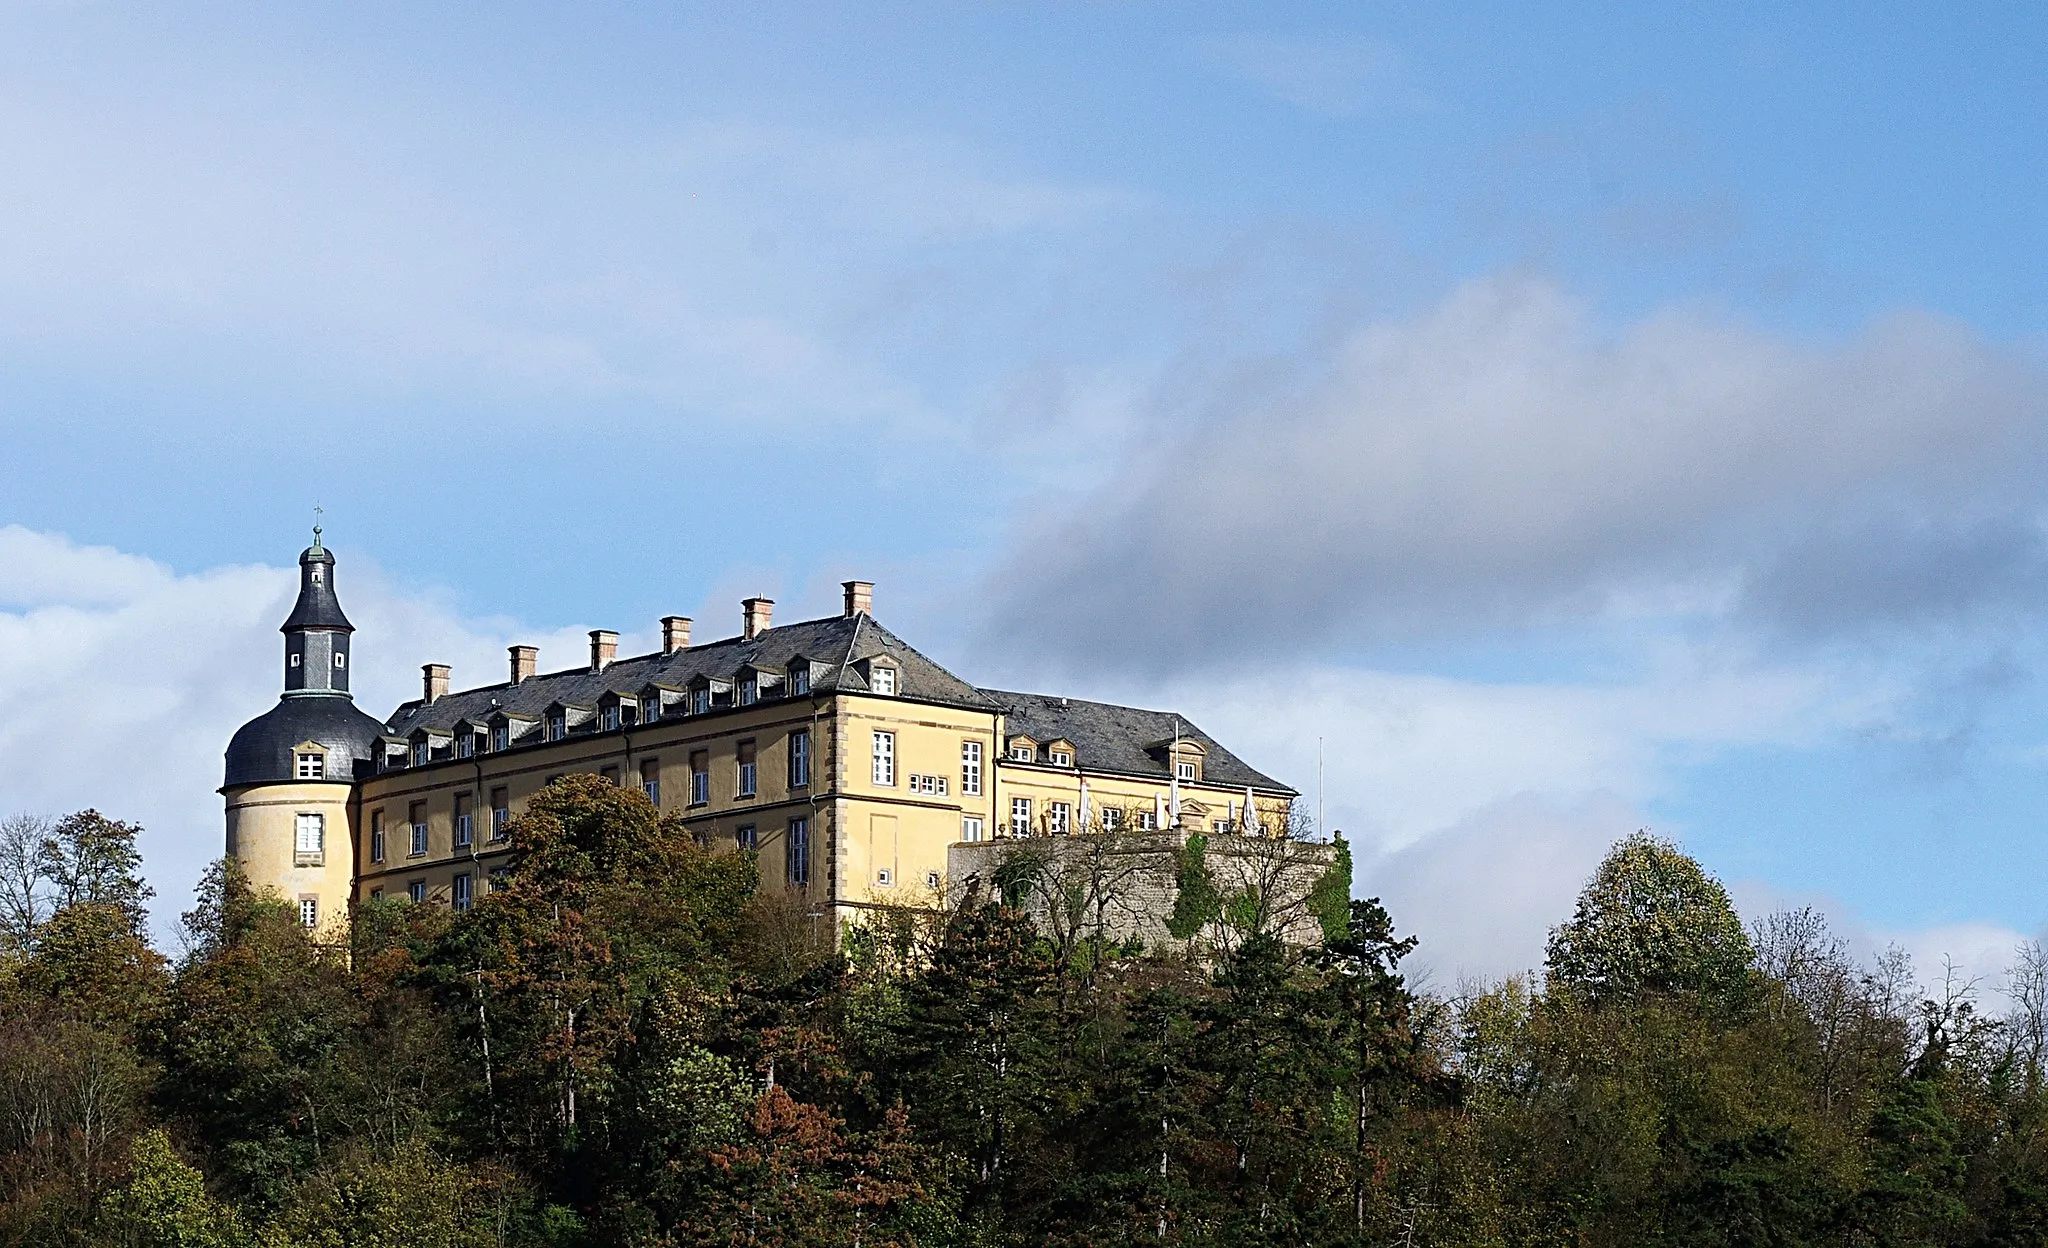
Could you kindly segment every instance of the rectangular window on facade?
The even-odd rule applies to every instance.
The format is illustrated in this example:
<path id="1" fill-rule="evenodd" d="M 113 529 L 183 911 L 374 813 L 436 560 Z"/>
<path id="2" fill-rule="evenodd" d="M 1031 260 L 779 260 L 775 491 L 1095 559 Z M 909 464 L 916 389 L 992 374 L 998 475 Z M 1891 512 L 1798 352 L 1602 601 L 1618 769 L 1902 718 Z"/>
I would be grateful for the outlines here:
<path id="1" fill-rule="evenodd" d="M 1104 831 L 1116 831 L 1121 825 L 1123 812 L 1120 808 L 1112 807 L 1105 807 L 1100 810 L 1099 817 L 1101 826 Z"/>
<path id="2" fill-rule="evenodd" d="M 875 785 L 893 786 L 895 782 L 895 736 L 893 732 L 875 731 L 872 735 L 872 780 Z"/>
<path id="3" fill-rule="evenodd" d="M 757 783 L 757 760 L 755 743 L 751 741 L 743 741 L 738 744 L 736 753 L 737 769 L 737 796 L 744 798 L 756 797 Z"/>
<path id="4" fill-rule="evenodd" d="M 964 816 L 962 820 L 961 833 L 961 840 L 969 842 L 979 842 L 983 840 L 985 835 L 983 819 L 977 816 Z"/>
<path id="5" fill-rule="evenodd" d="M 372 862 L 383 862 L 386 853 L 384 814 L 382 809 L 372 810 L 370 817 L 370 858 Z"/>
<path id="6" fill-rule="evenodd" d="M 1052 765 L 1064 767 L 1073 765 L 1073 757 L 1071 753 L 1066 751 L 1052 751 L 1049 755 L 1049 760 Z"/>
<path id="7" fill-rule="evenodd" d="M 457 848 L 466 848 L 473 844 L 473 799 L 471 794 L 461 793 L 454 796 L 454 843 Z"/>
<path id="8" fill-rule="evenodd" d="M 301 898 L 299 902 L 299 917 L 303 926 L 310 929 L 317 927 L 319 918 L 318 909 L 318 901 L 314 898 Z"/>
<path id="9" fill-rule="evenodd" d="M 1068 835 L 1071 808 L 1067 802 L 1050 802 L 1047 809 L 1048 823 L 1048 830 L 1050 834 L 1058 836 Z"/>
<path id="10" fill-rule="evenodd" d="M 295 858 L 300 865 L 315 865 L 324 861 L 324 816 L 317 813 L 301 813 L 295 817 Z"/>
<path id="11" fill-rule="evenodd" d="M 452 883 L 452 907 L 457 912 L 465 912 L 470 909 L 473 898 L 473 877 L 466 872 L 455 876 Z"/>
<path id="12" fill-rule="evenodd" d="M 878 666 L 871 669 L 871 685 L 873 693 L 893 696 L 896 692 L 896 669 L 885 666 Z"/>
<path id="13" fill-rule="evenodd" d="M 740 849 L 751 852 L 758 849 L 758 839 L 756 826 L 752 824 L 744 824 L 737 827 L 734 834 L 736 844 Z"/>
<path id="14" fill-rule="evenodd" d="M 324 756 L 316 752 L 302 752 L 297 755 L 296 778 L 301 779 L 319 780 L 324 778 Z"/>
<path id="15" fill-rule="evenodd" d="M 652 759 L 640 762 L 640 775 L 642 788 L 649 801 L 658 807 L 660 803 L 659 761 Z"/>
<path id="16" fill-rule="evenodd" d="M 1158 826 L 1158 817 L 1155 811 L 1149 810 L 1141 810 L 1136 813 L 1136 822 L 1138 830 L 1145 831 L 1156 831 Z"/>
<path id="17" fill-rule="evenodd" d="M 810 733 L 808 729 L 793 731 L 789 737 L 789 784 L 792 789 L 809 787 L 810 781 Z"/>
<path id="18" fill-rule="evenodd" d="M 487 887 L 490 892 L 499 892 L 504 890 L 508 884 L 507 868 L 502 867 L 494 867 L 489 871 Z"/>
<path id="19" fill-rule="evenodd" d="M 709 804 L 709 786 L 708 751 L 697 751 L 690 754 L 691 784 L 690 802 L 694 807 Z"/>
<path id="20" fill-rule="evenodd" d="M 426 899 L 426 885 L 424 881 L 411 881 L 407 887 L 409 900 L 415 903 L 423 903 Z"/>
<path id="21" fill-rule="evenodd" d="M 501 787 L 490 790 L 491 820 L 491 839 L 502 839 L 509 821 L 509 800 L 508 789 Z"/>
<path id="22" fill-rule="evenodd" d="M 939 889 L 941 884 L 941 877 L 939 872 L 935 871 L 928 871 L 925 876 L 925 883 L 927 888 L 935 891 Z"/>
<path id="23" fill-rule="evenodd" d="M 1012 799 L 1011 820 L 1011 833 L 1014 836 L 1022 837 L 1031 835 L 1032 809 L 1031 798 L 1017 797 Z"/>
<path id="24" fill-rule="evenodd" d="M 1176 773 L 1179 780 L 1184 783 L 1193 783 L 1197 777 L 1197 764 L 1187 761 L 1181 761 L 1176 764 Z"/>
<path id="25" fill-rule="evenodd" d="M 983 756 L 983 744 L 978 741 L 964 741 L 962 747 L 961 793 L 965 796 L 975 796 L 981 794 Z"/>
<path id="26" fill-rule="evenodd" d="M 426 802 L 409 803 L 408 816 L 411 840 L 410 851 L 411 856 L 424 856 L 428 849 L 428 829 L 426 819 Z"/>
<path id="27" fill-rule="evenodd" d="M 795 818 L 789 821 L 786 837 L 785 850 L 786 879 L 790 884 L 800 886 L 808 884 L 810 877 L 811 847 L 809 833 L 809 822 L 807 818 Z"/>
<path id="28" fill-rule="evenodd" d="M 789 676 L 789 688 L 792 696 L 807 696 L 810 691 L 810 675 L 808 663 L 793 668 Z"/>

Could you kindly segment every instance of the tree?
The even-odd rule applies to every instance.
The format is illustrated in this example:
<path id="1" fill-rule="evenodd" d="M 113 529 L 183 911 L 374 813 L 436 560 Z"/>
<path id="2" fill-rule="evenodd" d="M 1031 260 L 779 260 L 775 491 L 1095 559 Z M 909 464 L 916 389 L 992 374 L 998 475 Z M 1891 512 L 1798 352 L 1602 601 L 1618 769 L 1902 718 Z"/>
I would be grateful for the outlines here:
<path id="1" fill-rule="evenodd" d="M 1674 845 L 1642 829 L 1614 846 L 1579 896 L 1573 917 L 1550 933 L 1546 958 L 1550 982 L 1600 999 L 1625 998 L 1644 992 L 1689 992 L 1725 1000 L 1744 988 L 1753 950 L 1724 887 Z"/>
<path id="2" fill-rule="evenodd" d="M 105 1201 L 96 1220 L 101 1243 L 122 1248 L 245 1248 L 250 1239 L 234 1209 L 209 1196 L 200 1172 L 178 1155 L 166 1132 L 159 1128 L 140 1133 L 134 1141 L 128 1177 Z"/>

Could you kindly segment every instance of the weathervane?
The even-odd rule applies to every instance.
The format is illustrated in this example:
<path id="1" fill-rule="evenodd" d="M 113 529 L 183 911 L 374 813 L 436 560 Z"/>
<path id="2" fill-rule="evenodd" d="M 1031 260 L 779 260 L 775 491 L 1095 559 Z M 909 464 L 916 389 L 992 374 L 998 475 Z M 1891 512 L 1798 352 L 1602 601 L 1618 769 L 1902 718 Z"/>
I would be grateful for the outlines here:
<path id="1" fill-rule="evenodd" d="M 316 551 L 322 548 L 321 536 L 323 531 L 321 521 L 325 511 L 317 502 L 314 508 L 315 516 L 315 522 L 313 528 L 313 547 Z"/>

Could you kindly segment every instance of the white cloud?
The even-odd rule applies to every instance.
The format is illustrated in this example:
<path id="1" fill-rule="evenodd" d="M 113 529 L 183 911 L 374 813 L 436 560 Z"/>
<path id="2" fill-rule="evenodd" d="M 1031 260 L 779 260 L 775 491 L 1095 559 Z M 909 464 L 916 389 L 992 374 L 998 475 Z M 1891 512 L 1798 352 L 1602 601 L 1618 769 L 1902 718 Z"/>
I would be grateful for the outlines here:
<path id="1" fill-rule="evenodd" d="M 1378 105 L 1419 103 L 1402 81 L 1400 57 L 1391 43 L 1342 33 L 1307 37 L 1268 34 L 1241 34 L 1208 38 L 1200 46 L 1204 58 L 1225 73 L 1306 111 L 1337 117 L 1353 116 Z"/>
<path id="2" fill-rule="evenodd" d="M 1830 634 L 1888 621 L 1955 622 L 1977 612 L 2048 606 L 2048 545 L 2037 517 L 2048 508 L 2048 375 L 1956 326 L 1920 314 L 1899 314 L 1836 346 L 1801 345 L 1691 309 L 1670 309 L 1607 335 L 1580 304 L 1543 282 L 1501 277 L 1467 285 L 1412 321 L 1365 326 L 1250 403 L 1168 412 L 1108 488 L 1016 536 L 1016 556 L 991 577 L 990 638 L 1068 636 L 1076 665 L 1180 663 L 1240 653 L 1287 657 L 1347 639 L 1429 638 L 1609 618 L 1618 604 L 1691 603 L 1783 631 Z"/>

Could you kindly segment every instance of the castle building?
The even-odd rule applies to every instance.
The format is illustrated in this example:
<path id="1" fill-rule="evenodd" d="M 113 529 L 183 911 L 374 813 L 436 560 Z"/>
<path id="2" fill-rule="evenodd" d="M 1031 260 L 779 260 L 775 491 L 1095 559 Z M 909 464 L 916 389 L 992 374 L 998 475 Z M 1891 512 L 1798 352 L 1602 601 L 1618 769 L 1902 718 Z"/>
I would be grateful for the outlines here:
<path id="1" fill-rule="evenodd" d="M 534 646 L 511 646 L 507 680 L 456 692 L 447 665 L 424 664 L 421 696 L 378 720 L 356 708 L 348 687 L 352 629 L 335 595 L 335 560 L 318 532 L 300 559 L 300 596 L 285 624 L 285 685 L 278 705 L 237 730 L 225 754 L 226 846 L 254 883 L 293 900 L 309 927 L 343 923 L 352 904 L 383 896 L 466 908 L 502 882 L 512 859 L 511 827 L 532 794 L 563 774 L 590 773 L 641 788 L 663 813 L 680 816 L 701 842 L 756 852 L 764 888 L 793 890 L 844 921 L 866 908 L 933 904 L 944 894 L 949 846 L 1000 838 L 1168 828 L 1223 834 L 1284 834 L 1296 791 L 1255 770 L 1184 718 L 1167 712 L 975 687 L 913 649 L 872 616 L 872 584 L 847 581 L 841 615 L 774 626 L 770 599 L 745 599 L 739 635 L 693 645 L 689 618 L 664 617 L 658 652 L 619 659 L 616 632 L 592 631 L 587 664 L 542 674 Z"/>

